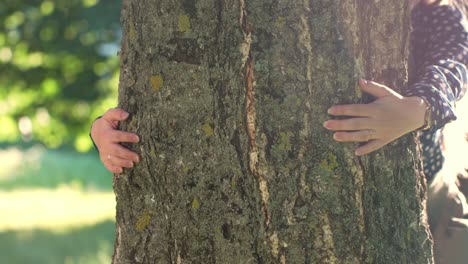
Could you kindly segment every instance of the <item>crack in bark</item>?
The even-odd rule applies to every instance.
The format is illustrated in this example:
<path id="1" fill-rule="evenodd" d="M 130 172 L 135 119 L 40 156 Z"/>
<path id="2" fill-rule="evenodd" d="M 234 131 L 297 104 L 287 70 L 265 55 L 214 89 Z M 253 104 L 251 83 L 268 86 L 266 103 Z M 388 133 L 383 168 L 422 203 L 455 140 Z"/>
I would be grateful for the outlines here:
<path id="1" fill-rule="evenodd" d="M 253 57 L 251 51 L 251 45 L 252 39 L 251 35 L 252 29 L 252 25 L 247 22 L 247 12 L 244 0 L 239 0 L 240 4 L 240 22 L 244 38 L 241 48 L 243 67 L 245 67 L 246 102 L 246 112 L 247 130 L 249 142 L 249 168 L 251 173 L 257 178 L 262 199 L 262 209 L 265 219 L 266 228 L 268 229 L 270 222 L 270 217 L 268 211 L 268 204 L 269 196 L 268 185 L 264 175 L 259 172 L 258 165 L 258 149 L 256 143 L 256 119 L 255 96 L 255 90 L 254 67 Z"/>
<path id="2" fill-rule="evenodd" d="M 120 254 L 121 236 L 120 226 L 117 223 L 116 228 L 116 236 L 114 244 L 114 251 L 112 259 L 112 263 L 117 263 L 117 259 L 118 261 L 120 258 Z"/>
<path id="3" fill-rule="evenodd" d="M 320 244 L 322 244 L 321 249 L 325 252 L 326 252 L 326 256 L 322 259 L 322 263 L 337 263 L 339 262 L 337 258 L 335 253 L 336 251 L 334 241 L 333 234 L 328 213 L 324 213 L 320 215 L 320 219 L 322 232 L 322 243 L 320 241 L 316 240 L 315 242 L 315 246 L 320 248 Z"/>
<path id="4" fill-rule="evenodd" d="M 359 207 L 359 214 L 360 212 L 359 219 L 360 217 L 359 229 L 366 239 L 368 231 L 365 221 L 365 211 L 363 199 L 363 193 L 362 193 L 364 185 L 364 181 L 366 173 L 366 168 L 363 163 L 361 157 L 355 157 L 355 164 L 358 169 L 355 176 L 359 177 L 353 177 L 355 180 L 356 191 L 355 194 L 356 203 Z M 360 261 L 363 262 L 368 258 L 365 251 L 365 246 L 361 246 L 361 252 Z M 359 189 L 357 186 L 359 183 Z"/>
<path id="5" fill-rule="evenodd" d="M 309 115 L 312 111 L 311 103 L 309 98 L 306 98 L 305 103 L 305 110 L 303 118 L 303 127 L 299 132 L 299 138 L 303 143 L 300 147 L 298 153 L 298 158 L 301 163 L 298 191 L 296 198 L 295 205 L 300 201 L 305 204 L 307 194 L 311 191 L 307 183 L 306 175 L 308 170 L 304 157 L 307 152 L 307 146 L 310 145 L 306 143 L 310 137 L 310 128 Z M 310 10 L 310 1 L 306 0 L 304 2 L 304 9 L 308 11 L 308 15 L 301 15 L 301 23 L 303 27 L 303 32 L 299 36 L 300 43 L 304 48 L 304 52 L 307 59 L 306 74 L 308 94 L 312 99 L 313 94 L 313 62 L 312 36 L 308 22 L 308 18 L 311 17 Z M 287 263 L 284 255 L 283 254 L 280 259 L 282 263 Z M 306 254 L 306 263 L 308 257 L 310 263 L 310 256 L 308 252 Z"/>

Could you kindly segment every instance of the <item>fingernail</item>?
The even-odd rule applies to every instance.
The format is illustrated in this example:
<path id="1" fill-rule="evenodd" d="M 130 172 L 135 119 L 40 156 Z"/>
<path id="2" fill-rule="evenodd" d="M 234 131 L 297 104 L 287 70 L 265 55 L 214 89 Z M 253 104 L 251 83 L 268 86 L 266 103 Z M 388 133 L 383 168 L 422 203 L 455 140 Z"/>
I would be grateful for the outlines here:
<path id="1" fill-rule="evenodd" d="M 122 168 L 120 168 L 116 171 L 118 171 L 118 173 L 122 173 L 123 172 Z"/>
<path id="2" fill-rule="evenodd" d="M 139 137 L 137 136 L 135 136 L 135 141 L 138 142 L 139 142 Z"/>
<path id="3" fill-rule="evenodd" d="M 367 80 L 364 79 L 360 79 L 361 84 L 366 85 L 367 84 Z"/>
<path id="4" fill-rule="evenodd" d="M 333 112 L 333 108 L 329 108 L 327 111 L 328 114 L 333 114 L 334 110 Z"/>
<path id="5" fill-rule="evenodd" d="M 360 151 L 356 150 L 355 153 L 356 156 L 360 156 L 361 152 L 360 154 Z"/>
<path id="6" fill-rule="evenodd" d="M 134 163 L 132 162 L 129 163 L 129 164 L 132 169 L 134 167 Z"/>
<path id="7" fill-rule="evenodd" d="M 325 121 L 323 124 L 324 127 L 328 129 L 330 124 L 329 125 L 329 121 Z"/>
<path id="8" fill-rule="evenodd" d="M 125 119 L 126 118 L 129 116 L 129 113 L 125 112 L 121 114 L 121 117 Z"/>
<path id="9" fill-rule="evenodd" d="M 140 161 L 138 156 L 137 155 L 134 159 L 134 161 L 138 163 Z"/>
<path id="10" fill-rule="evenodd" d="M 336 133 L 334 134 L 333 135 L 333 139 L 337 141 L 338 141 L 338 138 Z"/>

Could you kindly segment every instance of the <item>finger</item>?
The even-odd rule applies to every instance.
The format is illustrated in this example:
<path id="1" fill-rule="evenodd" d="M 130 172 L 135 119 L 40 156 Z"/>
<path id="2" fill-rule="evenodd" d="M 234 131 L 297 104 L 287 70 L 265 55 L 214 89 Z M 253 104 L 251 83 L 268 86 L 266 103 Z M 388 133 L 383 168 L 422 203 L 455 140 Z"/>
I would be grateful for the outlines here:
<path id="1" fill-rule="evenodd" d="M 100 159 L 103 164 L 108 164 L 117 167 L 124 167 L 128 168 L 133 167 L 133 163 L 131 160 L 127 160 L 119 157 L 112 154 L 106 154 L 100 153 Z"/>
<path id="2" fill-rule="evenodd" d="M 122 142 L 135 143 L 139 142 L 139 138 L 136 134 L 128 132 L 126 132 L 118 130 L 112 130 L 108 132 L 108 137 L 111 142 Z"/>
<path id="3" fill-rule="evenodd" d="M 114 156 L 116 156 L 120 158 L 133 161 L 137 163 L 140 161 L 138 154 L 118 144 L 112 144 L 109 149 L 109 152 L 106 152 Z"/>
<path id="4" fill-rule="evenodd" d="M 324 123 L 324 127 L 330 130 L 337 131 L 345 131 L 343 130 L 349 131 L 360 130 L 369 129 L 371 125 L 370 122 L 370 118 L 364 118 L 360 117 L 358 118 L 352 118 L 340 120 L 329 120 Z"/>
<path id="5" fill-rule="evenodd" d="M 359 82 L 361 89 L 361 90 L 374 96 L 375 97 L 379 98 L 388 96 L 392 96 L 403 97 L 388 87 L 384 85 L 374 82 L 361 79 Z"/>
<path id="6" fill-rule="evenodd" d="M 103 162 L 104 163 L 108 163 L 113 166 L 127 168 L 132 168 L 134 165 L 132 161 L 131 160 L 123 159 L 119 157 L 109 154 L 105 155 L 101 155 L 101 159 Z M 105 157 L 102 157 L 103 156 Z"/>
<path id="7" fill-rule="evenodd" d="M 336 141 L 343 142 L 365 142 L 374 139 L 375 133 L 375 131 L 367 129 L 368 130 L 362 130 L 354 132 L 338 132 L 333 135 L 333 137 Z"/>
<path id="8" fill-rule="evenodd" d="M 337 116 L 341 115 L 346 116 L 355 116 L 366 117 L 371 116 L 374 111 L 373 112 L 372 106 L 364 104 L 351 104 L 347 105 L 337 105 L 333 106 L 329 109 L 328 110 L 328 114 L 333 115 L 337 115 Z"/>
<path id="9" fill-rule="evenodd" d="M 387 144 L 386 142 L 380 139 L 375 139 L 377 140 L 373 140 L 366 144 L 360 147 L 355 150 L 355 154 L 358 156 L 366 155 L 381 148 Z"/>
<path id="10" fill-rule="evenodd" d="M 129 114 L 129 113 L 119 108 L 110 108 L 103 116 L 103 118 L 107 120 L 112 122 L 115 121 L 122 121 L 128 118 Z"/>
<path id="11" fill-rule="evenodd" d="M 105 162 L 104 165 L 106 168 L 108 170 L 113 173 L 118 174 L 123 172 L 123 169 L 120 167 L 115 166 L 109 163 L 110 162 Z"/>

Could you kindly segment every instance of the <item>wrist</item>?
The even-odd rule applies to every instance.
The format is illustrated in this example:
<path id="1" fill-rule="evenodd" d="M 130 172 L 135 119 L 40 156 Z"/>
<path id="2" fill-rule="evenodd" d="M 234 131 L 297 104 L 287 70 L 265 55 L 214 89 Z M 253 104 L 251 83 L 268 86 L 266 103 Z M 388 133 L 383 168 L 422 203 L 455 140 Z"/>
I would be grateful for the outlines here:
<path id="1" fill-rule="evenodd" d="M 91 126 L 91 127 L 90 131 L 89 136 L 96 150 L 99 152 L 99 149 L 95 140 L 94 130 L 94 126 L 98 120 L 100 120 L 101 117 L 98 117 L 98 118 L 94 120 Z"/>
<path id="2" fill-rule="evenodd" d="M 415 96 L 405 98 L 408 100 L 410 107 L 408 108 L 408 112 L 413 118 L 413 131 L 416 130 L 426 130 L 430 128 L 431 124 L 431 113 L 430 104 L 424 98 Z"/>

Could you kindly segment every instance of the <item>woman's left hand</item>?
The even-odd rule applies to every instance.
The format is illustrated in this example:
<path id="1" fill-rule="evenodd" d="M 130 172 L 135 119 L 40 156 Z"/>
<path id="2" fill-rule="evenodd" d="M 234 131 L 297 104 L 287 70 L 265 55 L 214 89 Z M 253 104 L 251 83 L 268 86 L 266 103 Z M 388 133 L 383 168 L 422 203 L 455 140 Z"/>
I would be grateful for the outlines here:
<path id="1" fill-rule="evenodd" d="M 324 123 L 324 127 L 329 130 L 336 131 L 333 136 L 336 141 L 343 142 L 369 142 L 356 149 L 355 154 L 359 156 L 368 154 L 384 146 L 402 136 L 423 126 L 426 107 L 426 102 L 419 97 L 404 97 L 386 86 L 370 81 L 360 80 L 359 83 L 362 91 L 368 93 L 377 98 L 376 100 L 368 104 L 335 105 L 328 109 L 328 114 L 336 116 L 348 116 L 351 118 L 339 120 L 329 120 Z"/>

